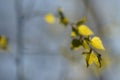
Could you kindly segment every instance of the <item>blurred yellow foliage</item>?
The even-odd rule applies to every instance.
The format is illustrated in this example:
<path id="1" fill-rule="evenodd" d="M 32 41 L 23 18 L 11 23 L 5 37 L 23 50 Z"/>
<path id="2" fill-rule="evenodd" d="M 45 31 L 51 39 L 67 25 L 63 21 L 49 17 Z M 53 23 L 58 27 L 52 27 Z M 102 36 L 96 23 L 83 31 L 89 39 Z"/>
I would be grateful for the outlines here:
<path id="1" fill-rule="evenodd" d="M 71 33 L 71 37 L 76 37 L 77 35 L 73 30 Z"/>
<path id="2" fill-rule="evenodd" d="M 6 36 L 2 35 L 0 35 L 0 49 L 6 50 L 8 47 L 8 41 Z"/>
<path id="3" fill-rule="evenodd" d="M 45 21 L 50 24 L 54 24 L 55 22 L 55 18 L 53 14 L 49 13 L 45 15 Z"/>

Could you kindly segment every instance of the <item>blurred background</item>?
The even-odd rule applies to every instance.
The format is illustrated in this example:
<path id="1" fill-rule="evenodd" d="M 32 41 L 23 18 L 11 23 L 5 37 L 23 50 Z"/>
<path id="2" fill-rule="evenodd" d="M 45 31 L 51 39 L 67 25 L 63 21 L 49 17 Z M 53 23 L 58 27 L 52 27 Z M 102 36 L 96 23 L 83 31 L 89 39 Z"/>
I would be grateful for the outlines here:
<path id="1" fill-rule="evenodd" d="M 0 80 L 119 80 L 120 78 L 119 73 L 120 75 L 120 61 L 119 63 L 120 57 L 120 35 L 119 37 L 120 31 L 120 0 L 0 0 L 0 34 L 6 35 L 8 37 L 10 50 L 8 51 L 0 51 Z M 100 74 L 95 74 L 99 72 L 97 72 L 93 70 L 90 68 L 86 68 L 86 66 L 85 62 L 80 53 L 80 51 L 72 51 L 69 49 L 69 45 L 71 40 L 70 34 L 71 30 L 70 26 L 66 28 L 62 26 L 57 21 L 55 24 L 51 25 L 46 23 L 44 19 L 44 16 L 48 13 L 58 14 L 57 13 L 57 8 L 62 7 L 66 16 L 68 17 L 71 22 L 78 20 L 84 16 L 87 16 L 88 22 L 87 20 L 87 25 L 94 31 L 96 35 L 100 36 L 103 42 L 106 49 L 106 52 L 102 54 L 108 54 L 110 58 L 109 65 L 105 68 L 101 70 Z M 80 54 L 79 57 L 75 55 Z"/>

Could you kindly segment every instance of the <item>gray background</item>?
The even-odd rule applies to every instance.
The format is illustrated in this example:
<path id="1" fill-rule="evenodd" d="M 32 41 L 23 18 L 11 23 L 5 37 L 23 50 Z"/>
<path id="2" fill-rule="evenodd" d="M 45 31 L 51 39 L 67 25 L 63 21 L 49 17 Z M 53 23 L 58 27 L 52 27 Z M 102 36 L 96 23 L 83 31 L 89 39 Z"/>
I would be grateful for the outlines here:
<path id="1" fill-rule="evenodd" d="M 67 16 L 71 21 L 75 21 L 79 19 L 83 16 L 87 15 L 88 19 L 87 23 L 94 32 L 102 38 L 104 44 L 112 58 L 113 65 L 105 70 L 102 75 L 103 79 L 99 80 L 119 80 L 120 78 L 119 73 L 120 75 L 119 55 L 120 57 L 120 44 L 119 46 L 120 38 L 119 34 L 120 32 L 120 0 L 87 0 L 89 1 L 87 5 L 84 4 L 85 1 L 79 0 L 0 0 L 0 34 L 2 34 L 6 35 L 9 39 L 9 43 L 10 51 L 1 51 L 0 54 L 0 80 L 94 80 L 98 80 L 100 79 L 99 78 L 90 72 L 86 67 L 84 62 L 81 58 L 80 61 L 76 63 L 72 63 L 70 59 L 65 57 L 64 57 L 62 53 L 80 53 L 78 52 L 72 52 L 69 50 L 70 36 L 69 37 L 70 31 L 70 27 L 66 28 L 62 27 L 58 22 L 53 25 L 46 24 L 44 20 L 45 13 L 46 14 L 50 12 L 56 14 L 57 12 L 57 8 L 61 6 L 64 10 L 64 11 Z M 67 52 L 64 51 L 65 48 Z"/>

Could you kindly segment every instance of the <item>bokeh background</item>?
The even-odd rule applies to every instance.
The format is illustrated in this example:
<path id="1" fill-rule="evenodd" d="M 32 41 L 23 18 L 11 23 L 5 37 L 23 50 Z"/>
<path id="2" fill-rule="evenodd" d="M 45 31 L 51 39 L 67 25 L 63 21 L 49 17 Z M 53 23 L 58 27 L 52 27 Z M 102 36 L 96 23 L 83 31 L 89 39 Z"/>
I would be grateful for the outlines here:
<path id="1" fill-rule="evenodd" d="M 119 63 L 120 57 L 120 35 L 119 37 L 120 31 L 120 0 L 0 0 L 0 34 L 6 35 L 8 37 L 10 50 L 8 51 L 0 51 L 0 80 L 120 80 L 120 61 Z M 70 35 L 71 28 L 69 27 L 66 28 L 62 26 L 57 21 L 55 24 L 51 25 L 46 23 L 44 19 L 44 16 L 48 13 L 50 13 L 57 14 L 57 10 L 59 7 L 63 8 L 64 12 L 71 22 L 78 20 L 84 16 L 87 16 L 88 20 L 87 25 L 94 31 L 96 35 L 100 36 L 106 48 L 106 52 L 103 54 L 109 54 L 110 58 L 110 65 L 103 70 L 99 76 L 94 73 L 90 68 L 86 68 L 85 63 L 85 62 L 82 57 L 82 55 L 76 56 L 73 55 L 81 52 L 77 51 L 70 51 L 69 46 L 71 40 Z"/>

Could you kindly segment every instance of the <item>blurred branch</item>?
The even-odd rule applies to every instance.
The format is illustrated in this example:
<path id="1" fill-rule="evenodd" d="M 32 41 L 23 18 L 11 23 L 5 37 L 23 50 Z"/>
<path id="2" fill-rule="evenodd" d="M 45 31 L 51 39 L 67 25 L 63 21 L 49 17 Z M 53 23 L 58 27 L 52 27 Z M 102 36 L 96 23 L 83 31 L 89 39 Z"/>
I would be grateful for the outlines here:
<path id="1" fill-rule="evenodd" d="M 23 80 L 24 79 L 23 66 L 23 46 L 24 48 L 23 43 L 23 30 L 24 22 L 23 24 L 24 20 L 24 16 L 22 14 L 22 0 L 14 0 L 16 1 L 15 4 L 17 19 L 17 37 L 16 35 L 17 39 L 17 52 L 19 53 L 16 53 L 16 63 L 17 71 L 16 69 L 17 73 L 16 71 L 17 75 L 17 80 Z"/>
<path id="2" fill-rule="evenodd" d="M 24 32 L 24 27 L 25 21 L 27 21 L 36 17 L 37 17 L 41 15 L 38 10 L 38 12 L 36 11 L 37 12 L 32 11 L 34 10 L 34 2 L 33 4 L 34 0 L 32 0 L 32 4 L 31 2 L 32 5 L 30 5 L 28 10 L 27 10 L 25 14 L 23 11 L 23 0 L 14 0 L 16 1 L 15 4 L 17 19 L 17 52 L 19 53 L 16 53 L 16 63 L 17 71 L 16 69 L 17 73 L 16 71 L 17 75 L 17 80 L 25 80 L 24 69 L 24 62 L 23 64 L 24 60 L 23 62 L 24 58 L 24 50 L 23 52 L 24 48 L 23 38 Z"/>

